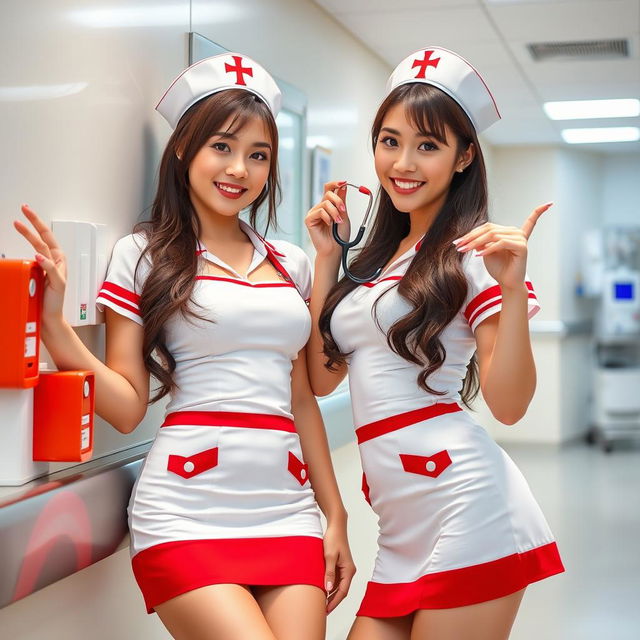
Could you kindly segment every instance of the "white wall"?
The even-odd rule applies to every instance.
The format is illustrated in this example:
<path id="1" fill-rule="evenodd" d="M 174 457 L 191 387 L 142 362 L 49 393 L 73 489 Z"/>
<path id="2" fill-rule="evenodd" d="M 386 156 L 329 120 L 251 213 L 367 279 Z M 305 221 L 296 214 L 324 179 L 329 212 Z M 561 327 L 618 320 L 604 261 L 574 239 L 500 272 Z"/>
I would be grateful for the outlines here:
<path id="1" fill-rule="evenodd" d="M 603 161 L 603 220 L 605 224 L 624 225 L 640 225 L 640 153 L 627 153 L 629 154 L 612 155 L 604 156 Z"/>
<path id="2" fill-rule="evenodd" d="M 590 317 L 591 307 L 575 295 L 579 270 L 580 241 L 583 231 L 601 225 L 603 194 L 603 156 L 572 149 L 545 147 L 502 147 L 493 149 L 490 188 L 492 195 L 492 220 L 501 224 L 521 226 L 526 217 L 535 206 L 552 200 L 555 204 L 540 219 L 530 239 L 528 270 L 542 308 L 535 321 L 559 321 L 570 323 Z M 579 436 L 587 427 L 587 401 L 590 390 L 589 336 L 546 335 L 532 332 L 532 341 L 538 374 L 538 384 L 536 394 L 525 417 L 513 427 L 507 427 L 497 422 L 482 401 L 477 402 L 478 418 L 498 441 L 540 442 L 557 444 Z"/>

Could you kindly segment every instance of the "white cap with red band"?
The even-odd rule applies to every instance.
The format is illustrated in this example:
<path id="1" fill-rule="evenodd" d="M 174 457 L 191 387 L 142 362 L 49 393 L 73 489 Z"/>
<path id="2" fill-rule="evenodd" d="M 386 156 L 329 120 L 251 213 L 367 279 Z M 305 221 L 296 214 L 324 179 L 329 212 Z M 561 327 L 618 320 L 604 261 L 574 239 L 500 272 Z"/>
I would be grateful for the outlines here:
<path id="1" fill-rule="evenodd" d="M 281 92 L 271 75 L 261 66 L 247 56 L 231 52 L 210 57 L 195 63 L 183 71 L 174 81 L 156 106 L 156 110 L 167 120 L 171 127 L 175 128 L 182 115 L 194 104 L 202 98 L 227 89 L 243 89 L 256 95 L 266 103 L 275 118 L 280 110 L 281 102 Z"/>
<path id="2" fill-rule="evenodd" d="M 477 132 L 482 132 L 501 118 L 492 95 L 481 76 L 466 60 L 449 50 L 438 47 L 429 47 L 418 51 L 404 59 L 394 70 L 387 83 L 387 95 L 400 85 L 411 83 L 423 83 L 430 84 L 440 89 L 451 97 L 460 105 L 472 122 Z"/>

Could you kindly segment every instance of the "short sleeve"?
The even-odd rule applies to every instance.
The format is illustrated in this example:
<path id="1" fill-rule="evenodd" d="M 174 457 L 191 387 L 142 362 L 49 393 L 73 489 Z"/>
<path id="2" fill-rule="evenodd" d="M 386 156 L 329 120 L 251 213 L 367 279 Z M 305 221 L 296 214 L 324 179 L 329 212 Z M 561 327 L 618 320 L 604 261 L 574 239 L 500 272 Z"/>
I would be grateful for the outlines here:
<path id="1" fill-rule="evenodd" d="M 310 258 L 301 247 L 286 241 L 276 240 L 269 243 L 271 248 L 275 250 L 275 255 L 280 261 L 282 265 L 290 276 L 303 299 L 308 303 L 311 296 L 312 282 L 312 270 Z"/>
<path id="2" fill-rule="evenodd" d="M 468 254 L 463 260 L 462 267 L 468 281 L 468 290 L 463 309 L 463 313 L 472 331 L 475 331 L 479 324 L 489 317 L 501 311 L 502 297 L 500 285 L 488 272 L 482 258 L 477 256 L 475 251 Z M 528 292 L 528 316 L 530 320 L 540 309 L 536 294 L 530 279 L 526 275 L 525 282 Z"/>
<path id="3" fill-rule="evenodd" d="M 105 280 L 99 292 L 96 303 L 101 312 L 105 306 L 141 325 L 143 324 L 139 309 L 140 294 L 146 277 L 149 271 L 148 264 L 144 259 L 137 268 L 137 266 L 142 252 L 146 244 L 144 237 L 140 234 L 133 234 L 123 237 L 115 244 L 107 271 Z"/>

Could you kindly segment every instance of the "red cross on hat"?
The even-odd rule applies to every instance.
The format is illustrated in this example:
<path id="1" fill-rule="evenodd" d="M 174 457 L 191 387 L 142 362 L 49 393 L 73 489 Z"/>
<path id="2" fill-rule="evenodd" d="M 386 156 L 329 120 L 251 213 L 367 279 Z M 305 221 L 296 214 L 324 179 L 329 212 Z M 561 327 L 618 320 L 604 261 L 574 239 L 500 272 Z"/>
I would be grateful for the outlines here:
<path id="1" fill-rule="evenodd" d="M 229 64 L 230 63 L 225 63 L 225 70 L 227 73 L 236 72 L 236 84 L 246 86 L 244 79 L 244 74 L 248 74 L 249 76 L 253 76 L 253 71 L 251 67 L 246 67 L 246 68 L 242 66 L 242 56 L 232 56 L 236 66 L 235 67 Z"/>

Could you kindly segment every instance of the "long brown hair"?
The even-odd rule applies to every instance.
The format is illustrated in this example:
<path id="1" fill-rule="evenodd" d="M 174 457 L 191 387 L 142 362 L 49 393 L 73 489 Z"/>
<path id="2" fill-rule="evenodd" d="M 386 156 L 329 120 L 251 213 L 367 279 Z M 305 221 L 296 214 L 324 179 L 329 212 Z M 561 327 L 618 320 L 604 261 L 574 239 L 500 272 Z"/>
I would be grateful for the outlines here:
<path id="1" fill-rule="evenodd" d="M 143 355 L 146 368 L 160 382 L 150 402 L 160 399 L 175 388 L 174 374 L 176 362 L 166 345 L 164 327 L 169 318 L 178 312 L 187 317 L 200 317 L 193 308 L 198 305 L 191 299 L 198 267 L 197 247 L 201 224 L 189 197 L 188 169 L 192 160 L 214 132 L 219 131 L 230 116 L 229 134 L 237 132 L 252 118 L 257 117 L 263 122 L 271 139 L 270 168 L 267 183 L 257 199 L 251 204 L 249 217 L 251 225 L 255 226 L 260 207 L 266 202 L 267 210 L 265 234 L 269 226 L 276 223 L 276 207 L 280 193 L 277 168 L 278 132 L 274 117 L 264 102 L 251 93 L 240 89 L 231 89 L 216 93 L 197 102 L 182 116 L 168 142 L 162 157 L 158 177 L 158 188 L 151 210 L 150 220 L 138 224 L 135 230 L 145 233 L 147 243 L 139 262 L 146 256 L 152 266 L 142 290 L 139 305 L 144 324 Z"/>
<path id="2" fill-rule="evenodd" d="M 403 277 L 397 284 L 398 293 L 411 304 L 413 310 L 393 323 L 387 334 L 387 343 L 391 349 L 406 360 L 422 367 L 417 379 L 419 386 L 430 393 L 442 396 L 446 393 L 429 387 L 428 378 L 442 366 L 446 357 L 446 350 L 440 338 L 443 331 L 461 309 L 467 294 L 467 282 L 461 266 L 462 257 L 451 242 L 488 219 L 487 185 L 485 164 L 473 125 L 459 105 L 441 90 L 423 83 L 412 83 L 399 86 L 387 96 L 377 112 L 372 127 L 372 143 L 374 152 L 385 115 L 395 105 L 402 104 L 411 124 L 422 134 L 429 132 L 442 143 L 446 143 L 445 124 L 453 134 L 459 155 L 473 142 L 476 152 L 470 165 L 461 173 L 454 173 L 445 202 L 427 232 L 420 247 Z M 409 214 L 396 209 L 386 191 L 380 187 L 377 197 L 377 212 L 368 239 L 349 267 L 352 273 L 365 276 L 389 261 L 410 229 Z M 320 316 L 319 325 L 329 369 L 335 369 L 335 365 L 345 363 L 347 354 L 341 353 L 330 332 L 331 317 L 338 303 L 359 285 L 343 276 L 330 291 Z M 480 389 L 475 355 L 470 362 L 461 392 L 462 401 L 468 406 Z"/>

